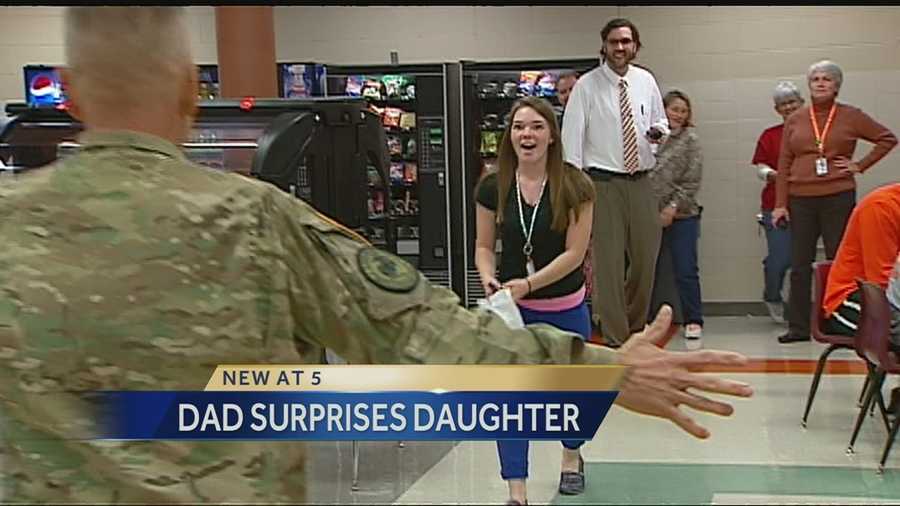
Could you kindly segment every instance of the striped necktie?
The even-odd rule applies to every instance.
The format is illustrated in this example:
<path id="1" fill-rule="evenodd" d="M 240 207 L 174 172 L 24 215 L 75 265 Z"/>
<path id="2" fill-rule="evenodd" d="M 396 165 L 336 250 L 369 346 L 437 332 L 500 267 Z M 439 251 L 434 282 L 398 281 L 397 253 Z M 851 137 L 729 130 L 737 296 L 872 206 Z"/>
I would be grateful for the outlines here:
<path id="1" fill-rule="evenodd" d="M 623 139 L 624 167 L 628 173 L 635 173 L 639 168 L 638 149 L 636 133 L 633 114 L 627 90 L 627 82 L 623 79 L 619 79 L 619 98 Z"/>

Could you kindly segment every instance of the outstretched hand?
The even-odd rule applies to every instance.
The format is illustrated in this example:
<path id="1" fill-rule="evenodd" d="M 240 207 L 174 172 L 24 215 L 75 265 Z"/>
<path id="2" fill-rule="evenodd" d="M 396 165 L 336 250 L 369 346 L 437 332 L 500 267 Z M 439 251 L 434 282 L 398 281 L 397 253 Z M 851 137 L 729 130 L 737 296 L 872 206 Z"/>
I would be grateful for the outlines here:
<path id="1" fill-rule="evenodd" d="M 716 393 L 748 398 L 754 393 L 748 384 L 695 372 L 703 366 L 739 366 L 747 363 L 747 358 L 739 353 L 722 351 L 708 350 L 685 352 L 674 352 L 661 349 L 657 345 L 665 336 L 671 322 L 671 308 L 663 305 L 652 324 L 639 333 L 634 334 L 618 351 L 622 365 L 629 366 L 621 384 L 616 403 L 629 410 L 643 414 L 668 419 L 695 437 L 704 439 L 710 436 L 710 432 L 699 424 L 679 407 L 685 405 L 698 410 L 729 417 L 734 411 L 730 404 L 713 400 L 697 392 Z"/>

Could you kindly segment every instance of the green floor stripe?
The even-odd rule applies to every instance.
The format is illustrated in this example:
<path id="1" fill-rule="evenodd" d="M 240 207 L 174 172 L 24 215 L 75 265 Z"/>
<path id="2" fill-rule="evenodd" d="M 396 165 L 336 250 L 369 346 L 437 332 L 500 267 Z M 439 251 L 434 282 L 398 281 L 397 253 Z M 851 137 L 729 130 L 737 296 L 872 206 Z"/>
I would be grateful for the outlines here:
<path id="1" fill-rule="evenodd" d="M 900 500 L 900 470 L 888 468 L 883 476 L 878 476 L 872 468 L 866 469 L 838 467 L 690 464 L 612 463 L 585 463 L 586 492 L 579 496 L 556 496 L 553 504 L 709 504 L 715 494 L 739 494 L 823 496 L 824 501 L 829 496 Z"/>

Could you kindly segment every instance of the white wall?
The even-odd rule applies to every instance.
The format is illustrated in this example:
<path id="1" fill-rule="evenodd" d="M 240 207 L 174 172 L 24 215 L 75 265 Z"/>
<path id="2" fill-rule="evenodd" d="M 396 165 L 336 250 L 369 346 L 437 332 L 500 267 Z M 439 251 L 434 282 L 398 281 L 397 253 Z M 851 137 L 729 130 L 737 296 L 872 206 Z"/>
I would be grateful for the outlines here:
<path id="1" fill-rule="evenodd" d="M 755 221 L 761 186 L 749 164 L 760 131 L 780 120 L 772 110 L 771 91 L 777 79 L 790 78 L 805 91 L 805 72 L 810 64 L 825 57 L 837 61 L 846 73 L 841 99 L 861 108 L 899 134 L 900 130 L 900 7 L 841 7 L 456 7 L 280 7 L 276 8 L 277 57 L 281 60 L 312 60 L 347 64 L 388 63 L 390 50 L 398 50 L 401 63 L 590 57 L 598 54 L 601 27 L 610 17 L 625 16 L 637 23 L 644 46 L 638 59 L 653 69 L 664 92 L 675 86 L 687 92 L 694 102 L 695 116 L 705 153 L 704 181 L 700 198 L 705 207 L 701 245 L 701 278 L 705 301 L 757 301 L 762 297 L 761 261 L 766 243 Z M 895 151 L 860 179 L 860 195 L 881 183 L 900 180 L 900 150 Z M 869 148 L 862 142 L 860 152 Z"/>
<path id="2" fill-rule="evenodd" d="M 605 20 L 617 14 L 617 7 L 486 7 L 452 6 L 431 7 L 421 6 L 399 7 L 311 7 L 275 7 L 276 51 L 278 60 L 313 60 L 344 64 L 365 63 L 389 63 L 389 51 L 398 50 L 401 63 L 428 63 L 469 59 L 477 60 L 559 58 L 598 55 L 599 30 Z"/>
<path id="3" fill-rule="evenodd" d="M 24 78 L 21 71 L 25 64 L 36 64 L 59 65 L 64 63 L 63 36 L 63 7 L 13 7 L 1 6 L 0 11 L 0 102 L 24 100 Z M 189 7 L 187 9 L 192 38 L 192 46 L 197 63 L 217 63 L 214 7 Z M 141 55 L 135 55 L 135 61 L 139 64 Z"/>
<path id="4" fill-rule="evenodd" d="M 654 70 L 664 91 L 677 85 L 691 96 L 706 159 L 701 199 L 705 207 L 701 247 L 701 275 L 705 301 L 756 301 L 762 292 L 761 265 L 765 242 L 754 222 L 760 186 L 748 164 L 760 130 L 779 121 L 771 106 L 770 92 L 777 79 L 790 78 L 803 88 L 806 67 L 817 59 L 832 58 L 844 68 L 845 80 L 841 99 L 862 108 L 897 133 L 900 129 L 900 7 L 528 7 L 418 6 L 414 7 L 275 7 L 276 58 L 283 61 L 313 61 L 338 64 L 388 64 L 390 51 L 398 50 L 401 63 L 445 62 L 469 59 L 482 61 L 590 57 L 598 55 L 600 27 L 611 17 L 626 16 L 638 24 L 644 45 L 638 59 Z M 1 7 L 0 12 L 0 100 L 22 100 L 24 87 L 20 68 L 27 63 L 62 63 L 61 8 Z M 216 63 L 214 8 L 190 7 L 195 57 L 198 63 Z M 900 150 L 895 151 L 860 179 L 861 194 L 879 184 L 900 180 Z"/>

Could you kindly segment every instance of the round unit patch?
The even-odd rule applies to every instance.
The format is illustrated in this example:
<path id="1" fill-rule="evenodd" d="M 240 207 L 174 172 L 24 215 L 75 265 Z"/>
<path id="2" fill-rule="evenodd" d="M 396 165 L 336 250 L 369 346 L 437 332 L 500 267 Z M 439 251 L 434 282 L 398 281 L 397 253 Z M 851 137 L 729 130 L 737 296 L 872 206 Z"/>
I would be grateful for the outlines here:
<path id="1" fill-rule="evenodd" d="M 357 255 L 358 266 L 365 277 L 375 285 L 387 291 L 402 293 L 410 292 L 416 287 L 419 281 L 419 274 L 409 263 L 383 250 L 373 247 L 360 249 Z"/>

